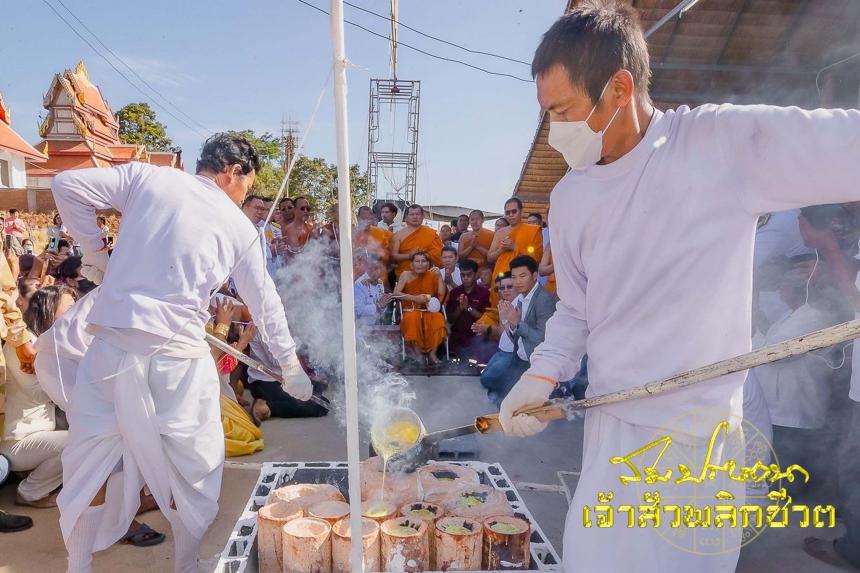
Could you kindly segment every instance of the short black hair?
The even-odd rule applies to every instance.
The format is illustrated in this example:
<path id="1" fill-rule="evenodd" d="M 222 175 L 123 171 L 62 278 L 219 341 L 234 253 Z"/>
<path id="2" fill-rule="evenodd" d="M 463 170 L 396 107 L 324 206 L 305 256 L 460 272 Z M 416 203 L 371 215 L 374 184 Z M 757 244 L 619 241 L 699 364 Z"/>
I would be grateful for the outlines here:
<path id="1" fill-rule="evenodd" d="M 584 90 L 594 104 L 598 101 L 607 82 L 618 71 L 624 69 L 632 75 L 637 94 L 650 101 L 648 94 L 651 75 L 649 55 L 645 38 L 636 13 L 631 6 L 618 2 L 588 0 L 578 5 L 556 21 L 544 35 L 533 57 L 531 71 L 534 78 L 547 72 L 556 65 L 561 65 L 566 70 L 573 85 Z"/>
<path id="2" fill-rule="evenodd" d="M 528 217 L 536 217 L 542 224 L 543 220 L 543 216 L 539 213 L 533 212 L 528 214 Z"/>
<path id="3" fill-rule="evenodd" d="M 417 256 L 421 256 L 425 258 L 428 262 L 432 262 L 428 254 L 424 251 L 417 251 L 412 253 L 410 257 L 410 261 L 414 261 L 414 260 Z"/>
<path id="4" fill-rule="evenodd" d="M 514 268 L 527 267 L 530 273 L 534 273 L 538 272 L 538 264 L 536 260 L 532 257 L 528 255 L 520 255 L 511 260 L 510 265 L 511 272 Z"/>
<path id="5" fill-rule="evenodd" d="M 16 214 L 19 212 L 18 209 L 14 208 L 11 209 L 10 208 L 8 212 L 11 216 L 12 214 Z"/>
<path id="6" fill-rule="evenodd" d="M 73 279 L 80 278 L 79 272 L 82 266 L 82 258 L 77 256 L 70 256 L 61 263 L 57 269 L 57 274 L 60 279 Z"/>
<path id="7" fill-rule="evenodd" d="M 65 239 L 60 239 L 57 243 L 57 250 L 58 250 L 64 247 L 71 249 L 71 245 L 69 241 Z"/>
<path id="8" fill-rule="evenodd" d="M 357 211 L 357 215 L 359 216 L 365 211 L 370 211 L 372 214 L 372 210 L 369 206 L 363 205 L 359 207 Z"/>
<path id="9" fill-rule="evenodd" d="M 242 207 L 245 207 L 253 201 L 258 199 L 264 202 L 271 201 L 271 199 L 267 199 L 259 195 L 255 194 L 251 194 L 246 196 L 242 203 Z"/>
<path id="10" fill-rule="evenodd" d="M 279 210 L 285 202 L 289 202 L 294 205 L 294 200 L 288 197 L 283 197 L 285 198 L 282 198 L 278 205 Z"/>
<path id="11" fill-rule="evenodd" d="M 462 272 L 467 271 L 471 271 L 477 273 L 478 269 L 478 264 L 475 260 L 469 259 L 462 259 L 459 263 L 459 267 Z"/>
<path id="12" fill-rule="evenodd" d="M 482 220 L 485 218 L 483 211 L 477 209 L 470 211 L 470 215 L 473 214 L 479 214 Z"/>
<path id="13" fill-rule="evenodd" d="M 441 250 L 442 253 L 447 252 L 452 252 L 456 257 L 457 253 L 457 249 L 450 245 L 445 245 Z"/>
<path id="14" fill-rule="evenodd" d="M 417 204 L 410 204 L 406 209 L 406 214 L 407 214 L 412 210 L 416 209 L 420 209 L 422 212 L 422 216 L 423 214 L 423 208 L 421 205 Z"/>
<path id="15" fill-rule="evenodd" d="M 517 197 L 510 197 L 505 201 L 504 206 L 508 206 L 506 205 L 513 202 L 517 204 L 519 210 L 522 210 L 523 206 L 523 204 L 521 200 Z"/>
<path id="16" fill-rule="evenodd" d="M 253 145 L 243 136 L 226 133 L 217 133 L 206 140 L 196 166 L 197 174 L 204 170 L 216 173 L 222 173 L 228 166 L 236 164 L 240 165 L 243 176 L 253 171 L 259 172 L 261 165 L 259 156 Z"/>
<path id="17" fill-rule="evenodd" d="M 398 212 L 398 207 L 392 202 L 386 202 L 380 207 L 380 211 L 382 209 L 389 209 L 395 216 Z"/>
<path id="18" fill-rule="evenodd" d="M 465 214 L 461 214 L 460 216 L 459 214 L 457 221 L 461 220 L 460 219 L 465 217 L 467 220 L 469 217 L 469 215 Z"/>

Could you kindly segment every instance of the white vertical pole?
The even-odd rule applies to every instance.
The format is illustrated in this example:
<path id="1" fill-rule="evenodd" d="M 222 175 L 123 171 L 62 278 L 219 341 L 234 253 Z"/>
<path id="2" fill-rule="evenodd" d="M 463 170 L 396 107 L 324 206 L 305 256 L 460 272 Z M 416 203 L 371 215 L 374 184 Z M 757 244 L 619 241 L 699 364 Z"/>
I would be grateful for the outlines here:
<path id="1" fill-rule="evenodd" d="M 359 440 L 358 391 L 354 306 L 351 219 L 351 204 L 348 144 L 346 61 L 344 35 L 343 0 L 330 0 L 330 30 L 333 53 L 334 95 L 336 118 L 336 129 L 341 283 L 343 336 L 344 372 L 350 512 L 351 544 L 351 569 L 353 573 L 362 573 L 362 521 L 359 467 L 360 457 Z"/>

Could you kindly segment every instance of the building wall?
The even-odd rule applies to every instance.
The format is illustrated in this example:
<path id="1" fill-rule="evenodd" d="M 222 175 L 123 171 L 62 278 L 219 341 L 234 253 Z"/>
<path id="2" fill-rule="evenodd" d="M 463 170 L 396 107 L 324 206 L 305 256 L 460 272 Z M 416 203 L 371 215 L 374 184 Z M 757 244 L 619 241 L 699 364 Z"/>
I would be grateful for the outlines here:
<path id="1" fill-rule="evenodd" d="M 10 184 L 5 187 L 0 179 L 0 190 L 7 188 L 25 188 L 27 184 L 26 170 L 25 165 L 25 160 L 23 156 L 16 153 L 14 154 L 6 150 L 0 149 L 0 160 L 4 161 L 9 165 L 10 173 Z"/>
<path id="2" fill-rule="evenodd" d="M 25 189 L 0 189 L 0 210 L 7 210 L 13 208 L 26 211 L 29 210 L 28 195 L 28 191 Z"/>

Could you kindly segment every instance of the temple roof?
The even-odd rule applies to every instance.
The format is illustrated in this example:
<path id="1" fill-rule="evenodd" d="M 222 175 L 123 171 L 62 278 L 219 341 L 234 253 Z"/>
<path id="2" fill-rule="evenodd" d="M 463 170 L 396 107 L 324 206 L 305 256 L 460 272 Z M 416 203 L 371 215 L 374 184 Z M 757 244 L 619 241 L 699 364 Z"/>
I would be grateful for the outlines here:
<path id="1" fill-rule="evenodd" d="M 12 129 L 10 112 L 3 102 L 2 95 L 0 95 L 0 149 L 5 149 L 13 153 L 24 156 L 27 160 L 37 162 L 43 162 L 47 160 L 46 156 L 32 146 Z"/>

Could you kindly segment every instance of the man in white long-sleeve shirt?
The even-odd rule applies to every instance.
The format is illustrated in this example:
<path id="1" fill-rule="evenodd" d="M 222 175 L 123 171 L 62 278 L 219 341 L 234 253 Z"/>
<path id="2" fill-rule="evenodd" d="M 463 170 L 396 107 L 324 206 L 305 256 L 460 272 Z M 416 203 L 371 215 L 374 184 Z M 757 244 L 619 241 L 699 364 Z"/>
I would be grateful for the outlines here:
<path id="1" fill-rule="evenodd" d="M 84 270 L 91 276 L 103 274 L 100 293 L 86 319 L 94 339 L 80 365 L 70 402 L 68 444 L 63 453 L 64 487 L 58 499 L 61 529 L 69 552 L 69 573 L 92 572 L 92 553 L 110 546 L 125 532 L 136 511 L 140 489 L 147 485 L 172 526 L 175 543 L 175 572 L 195 572 L 200 540 L 217 513 L 224 452 L 216 369 L 204 338 L 210 295 L 230 276 L 251 313 L 260 335 L 282 368 L 285 390 L 302 401 L 310 398 L 312 387 L 298 360 L 281 301 L 266 268 L 257 230 L 238 208 L 253 183 L 260 159 L 246 139 L 219 133 L 206 141 L 194 176 L 177 169 L 133 163 L 114 168 L 66 171 L 54 177 L 52 192 L 65 223 L 84 248 Z M 96 210 L 114 208 L 123 214 L 122 231 L 108 263 L 95 216 Z"/>
<path id="2" fill-rule="evenodd" d="M 550 118 L 549 144 L 561 152 L 572 169 L 553 189 L 549 224 L 560 303 L 547 325 L 545 341 L 531 354 L 531 366 L 501 405 L 500 420 L 507 433 L 523 436 L 540 432 L 545 425 L 533 417 L 513 413 L 546 400 L 559 380 L 572 379 L 586 350 L 589 358 L 589 396 L 630 388 L 749 351 L 753 243 L 757 218 L 765 213 L 813 204 L 849 201 L 859 199 L 860 112 L 728 105 L 659 112 L 648 95 L 650 67 L 644 36 L 631 7 L 577 7 L 557 21 L 545 35 L 532 62 L 540 103 Z M 732 571 L 736 567 L 740 542 L 738 529 L 669 528 L 667 512 L 660 527 L 629 527 L 617 517 L 613 528 L 587 526 L 582 509 L 598 503 L 598 492 L 614 492 L 611 507 L 642 505 L 645 492 L 659 492 L 702 508 L 734 496 L 736 504 L 743 503 L 743 484 L 718 477 L 699 484 L 675 484 L 682 461 L 698 476 L 714 425 L 692 419 L 728 420 L 731 430 L 719 434 L 711 460 L 719 465 L 729 455 L 742 466 L 744 450 L 723 451 L 740 419 L 744 372 L 683 390 L 588 411 L 585 422 L 582 471 L 567 519 L 563 550 L 565 571 Z M 674 472 L 669 482 L 621 484 L 618 477 L 633 474 L 627 464 L 611 464 L 610 457 L 627 455 L 665 435 L 674 440 L 658 466 Z M 634 461 L 640 469 L 651 464 L 659 450 Z"/>

